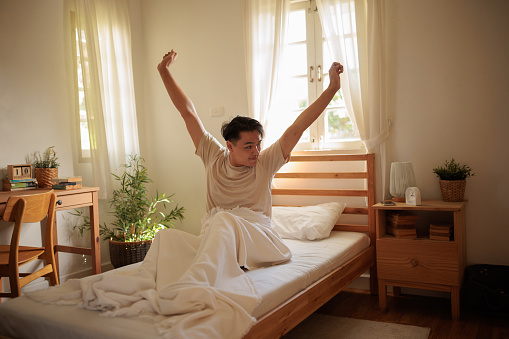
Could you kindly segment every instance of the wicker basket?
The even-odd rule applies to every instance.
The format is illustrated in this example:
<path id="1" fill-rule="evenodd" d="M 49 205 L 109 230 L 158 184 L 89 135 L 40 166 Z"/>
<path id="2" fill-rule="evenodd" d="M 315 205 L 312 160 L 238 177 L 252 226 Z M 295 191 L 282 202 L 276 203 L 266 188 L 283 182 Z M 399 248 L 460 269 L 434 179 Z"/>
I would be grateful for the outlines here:
<path id="1" fill-rule="evenodd" d="M 53 178 L 57 178 L 58 176 L 58 168 L 35 168 L 35 177 L 38 183 L 38 187 L 43 188 L 51 188 L 53 184 L 54 183 L 50 180 Z"/>
<path id="2" fill-rule="evenodd" d="M 443 201 L 450 202 L 459 202 L 463 201 L 464 197 L 465 190 L 466 184 L 466 180 L 439 180 L 442 197 Z"/>
<path id="3" fill-rule="evenodd" d="M 109 244 L 110 260 L 113 266 L 116 268 L 135 263 L 143 261 L 152 243 L 152 240 L 143 241 L 137 242 L 121 242 L 109 240 Z"/>

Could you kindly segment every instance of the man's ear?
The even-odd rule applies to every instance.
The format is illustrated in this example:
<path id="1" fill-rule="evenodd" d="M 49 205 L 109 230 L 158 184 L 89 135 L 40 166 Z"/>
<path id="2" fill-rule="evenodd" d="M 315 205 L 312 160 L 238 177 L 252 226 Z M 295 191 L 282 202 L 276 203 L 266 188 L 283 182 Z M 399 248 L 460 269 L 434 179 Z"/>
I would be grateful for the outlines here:
<path id="1" fill-rule="evenodd" d="M 232 151 L 233 147 L 233 143 L 229 141 L 226 141 L 226 145 L 229 151 Z"/>

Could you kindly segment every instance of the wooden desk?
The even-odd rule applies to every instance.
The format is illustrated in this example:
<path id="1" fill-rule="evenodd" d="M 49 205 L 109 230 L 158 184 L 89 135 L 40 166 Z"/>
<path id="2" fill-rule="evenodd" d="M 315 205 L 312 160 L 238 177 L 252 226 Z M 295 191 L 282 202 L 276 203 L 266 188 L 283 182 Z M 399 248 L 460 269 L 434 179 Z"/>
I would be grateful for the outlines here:
<path id="1" fill-rule="evenodd" d="M 58 252 L 62 252 L 86 255 L 92 256 L 92 270 L 93 274 L 101 273 L 101 258 L 100 247 L 99 224 L 98 201 L 98 187 L 84 187 L 84 188 L 72 190 L 54 190 L 57 196 L 57 202 L 56 211 L 60 211 L 88 206 L 90 210 L 90 221 L 91 227 L 90 231 L 91 237 L 91 248 L 58 245 L 57 230 L 55 226 L 54 242 L 55 244 L 54 248 L 56 256 L 58 269 Z M 24 195 L 33 194 L 50 190 L 48 189 L 38 189 L 34 190 L 6 191 L 0 191 L 0 218 L 5 210 L 5 205 L 9 197 L 13 195 Z"/>

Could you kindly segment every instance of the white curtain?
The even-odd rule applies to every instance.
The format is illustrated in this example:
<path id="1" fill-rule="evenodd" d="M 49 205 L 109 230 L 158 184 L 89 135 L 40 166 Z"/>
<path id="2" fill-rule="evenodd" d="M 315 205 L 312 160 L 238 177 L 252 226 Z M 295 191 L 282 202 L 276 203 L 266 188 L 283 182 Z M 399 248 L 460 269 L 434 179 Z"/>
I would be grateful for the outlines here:
<path id="1" fill-rule="evenodd" d="M 263 125 L 266 131 L 269 127 L 268 114 L 276 91 L 279 69 L 279 63 L 283 58 L 286 32 L 290 8 L 290 0 L 244 0 L 244 35 L 249 114 L 256 119 Z"/>
<path id="2" fill-rule="evenodd" d="M 133 153 L 139 154 L 139 145 L 134 90 L 131 51 L 131 36 L 128 0 L 76 0 L 75 4 L 76 14 L 76 22 L 79 38 L 78 46 L 81 57 L 85 98 L 90 139 L 94 185 L 100 187 L 99 197 L 105 199 L 111 196 L 112 186 L 112 173 L 118 174 L 121 169 L 121 165 L 126 163 L 126 155 Z"/>
<path id="3" fill-rule="evenodd" d="M 360 136 L 368 152 L 377 153 L 377 157 L 382 180 L 382 195 L 385 191 L 386 161 L 384 140 L 389 136 L 389 126 L 386 109 L 384 76 L 385 64 L 385 56 L 383 40 L 384 28 L 384 0 L 317 0 L 317 6 L 325 38 L 334 60 L 341 62 L 345 67 L 345 71 L 342 77 L 342 90 L 350 117 Z"/>

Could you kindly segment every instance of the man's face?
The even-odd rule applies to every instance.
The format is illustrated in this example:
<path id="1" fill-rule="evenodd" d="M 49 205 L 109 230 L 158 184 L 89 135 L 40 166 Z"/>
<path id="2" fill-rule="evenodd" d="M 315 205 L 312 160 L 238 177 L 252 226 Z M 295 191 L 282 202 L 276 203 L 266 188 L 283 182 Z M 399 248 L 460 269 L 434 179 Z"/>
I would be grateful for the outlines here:
<path id="1" fill-rule="evenodd" d="M 240 138 L 235 145 L 229 141 L 226 142 L 228 148 L 230 152 L 230 161 L 232 166 L 245 166 L 252 167 L 256 165 L 257 159 L 260 152 L 261 144 L 262 139 L 258 131 L 244 131 L 239 134 Z"/>

